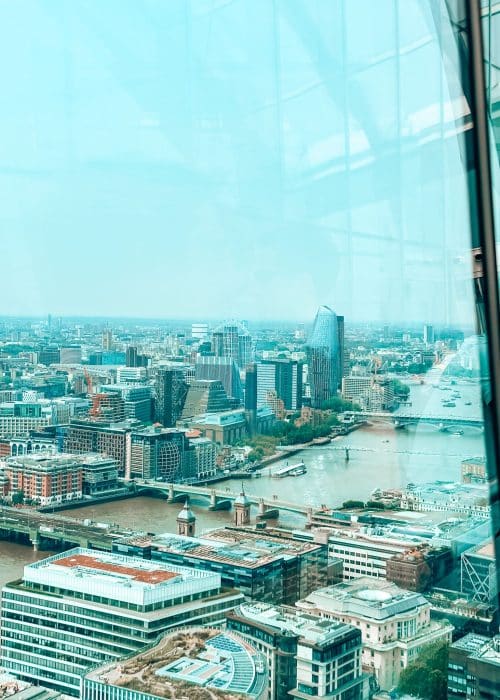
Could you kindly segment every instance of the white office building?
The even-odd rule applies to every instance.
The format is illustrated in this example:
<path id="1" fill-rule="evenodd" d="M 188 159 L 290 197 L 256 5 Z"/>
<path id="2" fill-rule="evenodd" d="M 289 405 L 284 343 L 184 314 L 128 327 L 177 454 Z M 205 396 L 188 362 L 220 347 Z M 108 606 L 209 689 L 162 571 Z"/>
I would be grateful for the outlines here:
<path id="1" fill-rule="evenodd" d="M 223 621 L 227 612 L 243 601 L 243 595 L 234 590 L 221 589 L 221 576 L 217 573 L 81 548 L 77 548 L 25 566 L 23 580 L 7 584 L 2 591 L 0 644 L 1 648 L 0 664 L 19 678 L 79 697 L 82 674 L 97 664 L 121 658 L 143 648 L 153 642 L 164 630 L 189 624 L 216 625 Z"/>

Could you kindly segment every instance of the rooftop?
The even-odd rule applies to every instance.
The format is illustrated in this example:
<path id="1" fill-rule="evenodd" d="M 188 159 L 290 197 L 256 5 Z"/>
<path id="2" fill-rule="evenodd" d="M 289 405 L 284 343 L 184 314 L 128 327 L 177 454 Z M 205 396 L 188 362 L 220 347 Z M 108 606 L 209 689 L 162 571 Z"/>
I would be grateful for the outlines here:
<path id="1" fill-rule="evenodd" d="M 58 560 L 54 562 L 56 566 L 62 566 L 78 570 L 78 571 L 87 575 L 92 575 L 96 572 L 102 571 L 112 574 L 116 574 L 120 577 L 125 577 L 129 580 L 152 585 L 157 585 L 169 580 L 180 574 L 157 568 L 149 570 L 140 569 L 136 567 L 101 560 L 93 556 L 78 554 L 74 554 Z"/>
<path id="2" fill-rule="evenodd" d="M 108 599 L 110 605 L 118 605 L 117 601 L 123 601 L 142 606 L 165 601 L 185 595 L 213 591 L 220 588 L 220 574 L 181 566 L 148 561 L 140 558 L 81 548 L 76 548 L 27 565 L 24 569 L 24 583 L 55 587 L 63 590 L 68 595 L 81 593 Z"/>
<path id="3" fill-rule="evenodd" d="M 50 471 L 59 469 L 63 467 L 73 466 L 82 461 L 76 455 L 68 454 L 54 454 L 40 453 L 36 454 L 23 455 L 12 457 L 8 457 L 6 460 L 7 467 L 17 466 L 38 471 Z"/>
<path id="4" fill-rule="evenodd" d="M 209 628 L 186 628 L 164 636 L 160 642 L 145 652 L 133 656 L 121 662 L 114 662 L 90 672 L 86 679 L 125 688 L 138 689 L 154 697 L 185 698 L 196 698 L 200 700 L 211 700 L 215 697 L 222 697 L 228 700 L 244 697 L 259 697 L 267 682 L 267 669 L 265 659 L 247 642 L 234 632 L 217 630 Z"/>
<path id="5" fill-rule="evenodd" d="M 354 627 L 335 620 L 321 619 L 317 616 L 307 614 L 296 609 L 283 606 L 274 606 L 269 604 L 254 601 L 241 604 L 233 613 L 239 616 L 247 618 L 259 624 L 296 635 L 317 645 L 325 645 L 352 631 Z"/>
<path id="6" fill-rule="evenodd" d="M 188 537 L 167 533 L 154 537 L 151 541 L 152 546 L 159 551 L 169 551 L 195 558 L 205 559 L 247 568 L 256 568 L 277 559 L 284 558 L 289 559 L 306 552 L 317 550 L 319 545 L 312 543 L 267 537 L 261 533 L 227 528 L 222 528 L 207 533 L 202 538 Z"/>
<path id="7" fill-rule="evenodd" d="M 338 613 L 350 614 L 356 617 L 383 621 L 390 617 L 408 613 L 429 604 L 421 594 L 400 588 L 395 584 L 382 579 L 376 579 L 369 577 L 361 577 L 351 581 L 320 589 L 312 593 L 303 601 L 297 602 L 297 607 L 304 610 L 319 608 Z"/>
<path id="8" fill-rule="evenodd" d="M 456 642 L 451 645 L 451 648 L 463 650 L 467 652 L 469 656 L 490 663 L 500 666 L 500 636 L 491 638 L 471 633 L 466 635 Z"/>
<path id="9" fill-rule="evenodd" d="M 473 548 L 465 552 L 465 554 L 469 555 L 471 554 L 489 559 L 494 560 L 495 556 L 494 546 L 492 538 L 485 541 L 477 545 Z"/>

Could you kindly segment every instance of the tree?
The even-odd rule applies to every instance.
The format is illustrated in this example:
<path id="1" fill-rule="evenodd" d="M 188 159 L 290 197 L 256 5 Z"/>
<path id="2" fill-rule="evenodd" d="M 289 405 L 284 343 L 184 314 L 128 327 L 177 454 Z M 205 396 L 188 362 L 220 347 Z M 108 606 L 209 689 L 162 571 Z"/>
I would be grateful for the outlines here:
<path id="1" fill-rule="evenodd" d="M 398 689 L 399 693 L 408 693 L 427 700 L 447 700 L 447 676 L 449 647 L 447 642 L 435 642 L 424 647 L 415 661 L 411 662 L 401 673 Z"/>
<path id="2" fill-rule="evenodd" d="M 364 503 L 363 501 L 353 500 L 348 500 L 342 503 L 342 508 L 346 509 L 353 508 L 362 508 L 364 507 Z"/>
<path id="3" fill-rule="evenodd" d="M 353 410 L 354 411 L 358 411 L 359 407 L 358 405 L 346 400 L 342 399 L 341 397 L 335 396 L 323 402 L 321 408 L 324 410 L 331 410 L 336 413 Z"/>
<path id="4" fill-rule="evenodd" d="M 12 504 L 15 505 L 20 505 L 24 503 L 24 493 L 22 490 L 18 490 L 13 494 L 12 499 Z"/>
<path id="5" fill-rule="evenodd" d="M 248 455 L 248 461 L 252 462 L 259 461 L 263 458 L 264 454 L 264 448 L 263 448 L 259 446 L 252 449 L 252 450 Z"/>
<path id="6" fill-rule="evenodd" d="M 408 396 L 410 392 L 410 387 L 406 384 L 400 380 L 394 379 L 393 382 L 394 382 L 393 387 L 394 385 L 394 393 L 398 396 L 404 397 L 408 397 Z"/>
<path id="7" fill-rule="evenodd" d="M 375 509 L 384 510 L 386 506 L 382 503 L 383 502 L 370 500 L 366 503 L 366 507 L 371 509 Z"/>

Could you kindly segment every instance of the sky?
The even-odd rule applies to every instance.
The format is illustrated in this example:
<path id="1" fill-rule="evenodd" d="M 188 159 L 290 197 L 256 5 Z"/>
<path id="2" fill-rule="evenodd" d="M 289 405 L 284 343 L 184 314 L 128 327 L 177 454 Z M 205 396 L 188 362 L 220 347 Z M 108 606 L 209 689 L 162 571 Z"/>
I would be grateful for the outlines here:
<path id="1" fill-rule="evenodd" d="M 468 272 L 469 231 L 466 189 L 458 139 L 443 132 L 460 117 L 460 91 L 452 58 L 444 68 L 433 17 L 425 2 L 407 0 L 397 19 L 392 0 L 276 0 L 137 0 L 125 4 L 122 0 L 4 0 L 0 2 L 0 55 L 3 106 L 0 115 L 0 315 L 85 315 L 170 318 L 312 319 L 323 303 L 352 320 L 383 321 L 418 320 L 453 325 L 470 324 L 472 304 Z M 395 59 L 396 36 L 405 50 Z M 452 45 L 445 26 L 442 40 Z"/>

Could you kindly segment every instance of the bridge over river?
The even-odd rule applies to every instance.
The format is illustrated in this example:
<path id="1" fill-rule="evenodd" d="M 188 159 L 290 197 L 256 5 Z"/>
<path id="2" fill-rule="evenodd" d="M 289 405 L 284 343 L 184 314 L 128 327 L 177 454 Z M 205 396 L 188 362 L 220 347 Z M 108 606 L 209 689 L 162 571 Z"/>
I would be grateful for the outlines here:
<path id="1" fill-rule="evenodd" d="M 208 500 L 208 510 L 229 510 L 241 492 L 233 492 L 226 488 L 216 488 L 209 486 L 198 486 L 183 484 L 170 484 L 163 482 L 135 479 L 135 488 L 137 493 L 154 492 L 165 494 L 169 503 L 181 502 L 192 496 L 198 496 Z M 261 496 L 254 496 L 250 494 L 245 494 L 251 505 L 258 507 L 258 518 L 277 518 L 280 510 L 305 516 L 310 521 L 313 509 L 311 507 L 278 499 L 273 496 L 265 498 Z"/>
<path id="2" fill-rule="evenodd" d="M 113 540 L 131 533 L 131 531 L 110 527 L 100 527 L 95 523 L 88 521 L 81 521 L 63 516 L 40 513 L 35 510 L 0 506 L 0 537 L 28 542 L 30 541 L 36 551 L 43 544 L 61 547 L 70 545 L 111 551 Z"/>
<path id="3" fill-rule="evenodd" d="M 479 417 L 431 414 L 422 414 L 417 412 L 399 411 L 393 413 L 387 412 L 346 412 L 346 417 L 351 417 L 354 419 L 363 419 L 380 422 L 390 422 L 397 428 L 402 428 L 412 424 L 426 424 L 433 425 L 443 431 L 449 430 L 462 427 L 470 427 L 482 430 L 484 425 L 483 419 Z"/>

